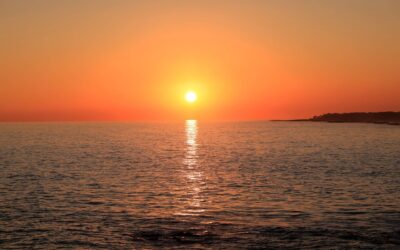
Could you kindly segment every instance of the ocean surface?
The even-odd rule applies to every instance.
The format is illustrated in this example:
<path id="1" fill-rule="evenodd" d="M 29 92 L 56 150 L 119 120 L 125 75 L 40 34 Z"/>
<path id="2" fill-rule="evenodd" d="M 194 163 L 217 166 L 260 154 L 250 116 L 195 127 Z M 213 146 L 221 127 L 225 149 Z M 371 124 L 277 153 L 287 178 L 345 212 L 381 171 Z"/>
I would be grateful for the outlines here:
<path id="1" fill-rule="evenodd" d="M 341 124 L 302 122 L 241 122 L 209 123 L 190 120 L 179 123 L 0 123 L 0 249 L 242 249 L 298 249 L 325 248 L 400 249 L 400 126 L 365 124 Z"/>

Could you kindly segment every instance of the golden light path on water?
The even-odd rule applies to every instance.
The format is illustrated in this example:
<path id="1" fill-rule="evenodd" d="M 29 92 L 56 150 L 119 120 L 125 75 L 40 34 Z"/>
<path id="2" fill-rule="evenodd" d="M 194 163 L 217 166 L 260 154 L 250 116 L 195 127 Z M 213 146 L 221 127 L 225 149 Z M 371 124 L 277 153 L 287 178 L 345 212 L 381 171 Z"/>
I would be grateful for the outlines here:
<path id="1" fill-rule="evenodd" d="M 186 207 L 184 212 L 183 210 L 183 215 L 195 215 L 204 212 L 204 209 L 202 209 L 202 203 L 204 200 L 201 194 L 205 185 L 204 176 L 202 172 L 198 162 L 198 158 L 197 147 L 198 147 L 197 138 L 198 129 L 196 120 L 186 120 L 185 124 L 186 142 L 186 149 L 185 156 L 183 162 L 186 169 L 183 171 L 185 171 L 187 187 L 187 192 L 188 198 Z"/>

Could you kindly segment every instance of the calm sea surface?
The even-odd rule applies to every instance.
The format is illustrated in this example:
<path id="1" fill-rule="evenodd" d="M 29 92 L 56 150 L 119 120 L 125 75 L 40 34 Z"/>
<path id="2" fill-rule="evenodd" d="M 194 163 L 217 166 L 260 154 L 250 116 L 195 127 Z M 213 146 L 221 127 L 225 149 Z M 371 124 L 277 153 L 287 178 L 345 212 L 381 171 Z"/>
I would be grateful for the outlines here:
<path id="1" fill-rule="evenodd" d="M 31 249 L 79 248 L 83 249 L 180 248 L 266 249 L 287 248 L 375 248 L 400 249 L 400 127 L 387 125 L 271 122 L 207 123 L 187 121 L 180 123 L 0 123 L 0 248 Z"/>

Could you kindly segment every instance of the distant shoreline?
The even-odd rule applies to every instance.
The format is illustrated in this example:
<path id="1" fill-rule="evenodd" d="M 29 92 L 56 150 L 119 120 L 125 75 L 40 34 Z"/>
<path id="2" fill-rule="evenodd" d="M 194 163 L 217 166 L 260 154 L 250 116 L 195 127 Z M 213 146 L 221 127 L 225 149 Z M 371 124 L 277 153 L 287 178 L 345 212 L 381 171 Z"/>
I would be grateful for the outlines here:
<path id="1" fill-rule="evenodd" d="M 270 120 L 272 121 L 301 122 L 318 122 L 341 123 L 368 123 L 375 124 L 396 125 L 400 125 L 400 112 L 355 112 L 353 113 L 329 113 L 317 116 L 307 119 L 278 120 Z"/>

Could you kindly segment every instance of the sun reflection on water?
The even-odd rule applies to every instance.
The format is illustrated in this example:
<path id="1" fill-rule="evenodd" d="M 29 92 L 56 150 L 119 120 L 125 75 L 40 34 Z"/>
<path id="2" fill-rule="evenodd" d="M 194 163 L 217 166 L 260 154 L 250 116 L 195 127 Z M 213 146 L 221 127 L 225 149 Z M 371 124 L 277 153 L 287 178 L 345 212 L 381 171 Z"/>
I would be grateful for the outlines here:
<path id="1" fill-rule="evenodd" d="M 187 167 L 191 169 L 197 165 L 197 140 L 196 142 L 197 134 L 197 121 L 195 120 L 186 120 L 185 128 L 186 136 L 186 153 L 184 161 L 184 163 Z"/>
<path id="2" fill-rule="evenodd" d="M 184 170 L 186 179 L 187 187 L 186 185 L 188 198 L 187 201 L 187 205 L 183 213 L 186 215 L 195 215 L 205 211 L 202 208 L 202 203 L 204 200 L 202 196 L 202 192 L 205 184 L 203 173 L 200 168 L 198 161 L 197 146 L 198 148 L 197 138 L 198 128 L 196 120 L 186 120 L 185 124 L 186 142 L 186 148 L 185 157 L 183 162 L 186 169 Z"/>

